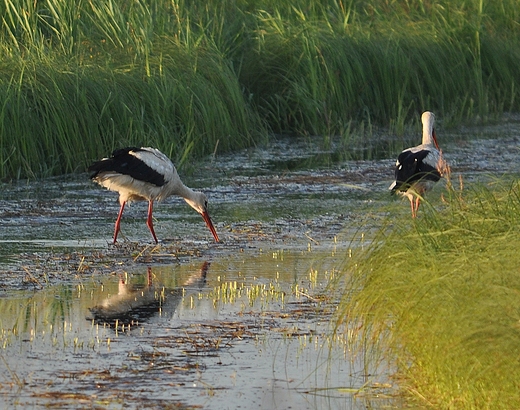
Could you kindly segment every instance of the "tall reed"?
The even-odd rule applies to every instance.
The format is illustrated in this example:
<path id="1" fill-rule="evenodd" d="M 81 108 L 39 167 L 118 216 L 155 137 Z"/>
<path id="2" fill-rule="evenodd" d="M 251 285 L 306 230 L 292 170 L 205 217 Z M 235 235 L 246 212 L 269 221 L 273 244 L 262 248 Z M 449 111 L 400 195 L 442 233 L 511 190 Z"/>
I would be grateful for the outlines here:
<path id="1" fill-rule="evenodd" d="M 246 59 L 241 79 L 254 96 L 260 110 L 277 132 L 294 131 L 313 134 L 337 133 L 347 118 L 387 125 L 400 124 L 427 108 L 441 113 L 455 122 L 478 116 L 485 118 L 492 114 L 513 109 L 517 106 L 516 78 L 520 73 L 514 63 L 520 58 L 515 42 L 485 33 L 460 33 L 471 30 L 469 26 L 449 28 L 398 20 L 400 26 L 396 29 L 395 24 L 398 19 L 370 24 L 364 22 L 345 26 L 332 23 L 341 19 L 331 19 L 328 24 L 318 19 L 306 19 L 301 13 L 288 22 L 285 15 L 258 12 L 257 47 L 251 49 L 252 56 Z"/>
<path id="2" fill-rule="evenodd" d="M 0 92 L 3 120 L 0 147 L 0 178 L 24 177 L 84 169 L 88 160 L 125 142 L 158 144 L 178 159 L 202 156 L 215 149 L 226 150 L 254 144 L 271 132 L 313 136 L 327 142 L 332 136 L 343 135 L 347 148 L 357 143 L 351 132 L 376 125 L 389 128 L 392 133 L 403 133 L 404 124 L 427 108 L 445 117 L 445 124 L 496 118 L 504 111 L 519 110 L 517 80 L 520 76 L 519 6 L 515 0 L 480 1 L 385 1 L 299 0 L 291 2 L 266 0 L 220 1 L 151 0 L 121 1 L 7 0 L 0 5 Z"/>
<path id="3" fill-rule="evenodd" d="M 108 154 L 111 149 L 123 145 L 156 145 L 180 162 L 194 155 L 205 155 L 213 152 L 217 145 L 224 150 L 251 145 L 250 137 L 253 133 L 253 119 L 244 101 L 240 87 L 228 63 L 211 51 L 192 55 L 182 52 L 175 52 L 175 59 L 167 55 L 150 61 L 150 68 L 161 74 L 148 77 L 143 70 L 114 69 L 97 66 L 79 66 L 65 63 L 58 69 L 54 62 L 18 60 L 18 67 L 4 65 L 0 73 L 0 99 L 2 103 L 0 132 L 0 176 L 22 177 L 81 171 L 92 160 Z"/>

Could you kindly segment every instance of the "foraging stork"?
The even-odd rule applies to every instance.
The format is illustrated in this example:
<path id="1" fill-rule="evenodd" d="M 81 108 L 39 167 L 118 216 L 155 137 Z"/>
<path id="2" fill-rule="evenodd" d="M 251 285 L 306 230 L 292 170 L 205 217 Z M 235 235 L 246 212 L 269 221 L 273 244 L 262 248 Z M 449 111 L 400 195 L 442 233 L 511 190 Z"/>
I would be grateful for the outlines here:
<path id="1" fill-rule="evenodd" d="M 395 168 L 395 181 L 390 185 L 389 189 L 402 195 L 408 197 L 411 206 L 412 218 L 416 218 L 421 199 L 426 191 L 430 190 L 433 186 L 441 177 L 446 166 L 437 142 L 434 126 L 435 115 L 431 112 L 427 111 L 423 113 L 421 118 L 423 126 L 422 144 L 402 151 L 398 157 Z"/>
<path id="2" fill-rule="evenodd" d="M 217 242 L 220 241 L 207 210 L 208 204 L 206 196 L 201 192 L 196 192 L 184 185 L 179 177 L 175 167 L 168 157 L 157 149 L 148 147 L 129 147 L 115 150 L 110 158 L 105 158 L 92 164 L 87 170 L 91 173 L 90 178 L 94 181 L 110 190 L 119 192 L 120 209 L 115 224 L 113 243 L 116 243 L 123 211 L 127 202 L 132 201 L 146 200 L 149 202 L 148 211 L 147 225 L 156 243 L 158 242 L 154 229 L 152 218 L 153 202 L 163 200 L 172 195 L 177 195 L 183 197 L 187 203 L 201 215 Z"/>

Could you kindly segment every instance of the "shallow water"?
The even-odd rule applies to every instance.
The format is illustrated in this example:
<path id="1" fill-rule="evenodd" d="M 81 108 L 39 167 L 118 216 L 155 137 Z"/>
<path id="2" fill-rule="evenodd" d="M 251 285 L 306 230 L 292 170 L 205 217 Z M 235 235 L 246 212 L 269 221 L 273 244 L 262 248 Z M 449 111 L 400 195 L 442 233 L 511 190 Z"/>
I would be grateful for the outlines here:
<path id="1" fill-rule="evenodd" d="M 177 404 L 190 407 L 217 408 L 357 408 L 363 401 L 338 389 L 349 387 L 360 387 L 372 378 L 366 376 L 361 363 L 352 361 L 343 337 L 331 338 L 328 320 L 333 312 L 331 301 L 317 298 L 332 273 L 326 270 L 302 276 L 320 261 L 316 252 L 281 252 L 269 253 L 259 251 L 216 260 L 139 269 L 132 273 L 122 271 L 109 277 L 83 281 L 75 286 L 55 285 L 38 292 L 13 292 L 0 301 L 3 314 L 2 353 L 7 372 L 3 372 L 2 391 L 4 404 L 26 407 L 49 405 L 59 399 L 61 408 L 77 408 L 78 403 L 85 405 L 106 405 L 110 408 L 143 408 Z"/>
<path id="2" fill-rule="evenodd" d="M 207 161 L 195 173 L 184 178 L 187 184 L 209 193 L 211 214 L 223 243 L 215 244 L 202 219 L 180 200 L 172 198 L 154 208 L 156 232 L 161 244 L 153 245 L 145 222 L 146 204 L 136 204 L 125 210 L 119 246 L 110 245 L 114 220 L 118 210 L 117 196 L 90 183 L 85 176 L 70 176 L 27 183 L 5 184 L 0 187 L 0 311 L 1 371 L 0 403 L 2 407 L 119 408 L 249 408 L 348 409 L 396 407 L 399 401 L 387 396 L 396 390 L 387 368 L 366 368 L 361 354 L 350 352 L 345 329 L 333 337 L 330 325 L 339 296 L 338 274 L 351 252 L 364 245 L 385 219 L 389 209 L 402 209 L 403 216 L 409 212 L 407 204 L 389 196 L 387 188 L 391 181 L 394 159 L 333 163 L 334 150 L 325 151 L 308 141 L 281 140 L 267 148 L 245 151 Z M 476 130 L 462 130 L 443 146 L 455 178 L 461 173 L 469 183 L 520 173 L 518 123 L 484 130 L 479 140 L 470 140 Z"/>

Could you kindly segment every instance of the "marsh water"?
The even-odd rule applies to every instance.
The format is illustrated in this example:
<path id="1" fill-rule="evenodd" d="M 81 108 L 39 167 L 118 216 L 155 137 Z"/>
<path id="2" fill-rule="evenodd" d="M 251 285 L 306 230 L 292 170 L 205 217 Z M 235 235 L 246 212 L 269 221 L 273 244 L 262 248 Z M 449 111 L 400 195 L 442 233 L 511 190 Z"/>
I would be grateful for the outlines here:
<path id="1" fill-rule="evenodd" d="M 333 145 L 325 149 L 308 140 L 280 139 L 267 146 L 209 159 L 183 179 L 187 185 L 204 190 L 210 198 L 210 212 L 222 242 L 214 243 L 201 218 L 181 200 L 172 197 L 154 208 L 155 225 L 160 244 L 154 245 L 145 223 L 146 205 L 138 202 L 125 210 L 119 245 L 111 245 L 113 224 L 118 210 L 117 195 L 92 184 L 84 174 L 0 186 L 0 319 L 1 365 L 0 405 L 13 408 L 189 408 L 232 409 L 245 408 L 352 409 L 400 407 L 391 368 L 382 364 L 370 366 L 364 352 L 350 350 L 348 327 L 336 329 L 334 317 L 344 285 L 342 279 L 351 254 L 365 246 L 387 217 L 389 207 L 402 208 L 403 219 L 409 212 L 408 204 L 388 195 L 394 160 L 340 161 Z M 464 130 L 441 143 L 454 175 L 463 175 L 468 184 L 520 173 L 518 121 L 513 118 L 505 124 Z"/>

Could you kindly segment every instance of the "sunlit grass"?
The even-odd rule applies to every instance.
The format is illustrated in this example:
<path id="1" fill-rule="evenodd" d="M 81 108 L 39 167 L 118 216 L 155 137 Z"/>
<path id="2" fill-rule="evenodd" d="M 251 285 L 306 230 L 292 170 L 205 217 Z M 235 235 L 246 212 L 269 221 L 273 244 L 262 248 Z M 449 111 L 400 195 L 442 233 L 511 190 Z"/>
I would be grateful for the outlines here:
<path id="1" fill-rule="evenodd" d="M 268 284 L 247 284 L 234 282 L 223 282 L 209 293 L 208 297 L 212 299 L 214 307 L 220 304 L 234 304 L 241 300 L 247 301 L 248 307 L 252 307 L 257 303 L 262 306 L 266 306 L 274 302 L 278 302 L 284 306 L 286 294 L 278 283 L 271 282 Z"/>
<path id="2" fill-rule="evenodd" d="M 370 249 L 360 253 L 345 266 L 348 288 L 341 307 L 341 318 L 358 334 L 369 359 L 385 357 L 394 363 L 400 378 L 398 383 L 411 401 L 434 409 L 516 408 L 520 406 L 519 379 L 520 325 L 520 253 L 520 186 L 517 182 L 495 181 L 487 185 L 478 185 L 468 189 L 456 189 L 444 194 L 445 203 L 422 207 L 420 217 L 415 221 L 393 215 L 387 227 L 381 230 Z"/>

